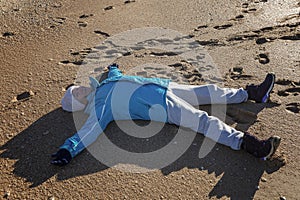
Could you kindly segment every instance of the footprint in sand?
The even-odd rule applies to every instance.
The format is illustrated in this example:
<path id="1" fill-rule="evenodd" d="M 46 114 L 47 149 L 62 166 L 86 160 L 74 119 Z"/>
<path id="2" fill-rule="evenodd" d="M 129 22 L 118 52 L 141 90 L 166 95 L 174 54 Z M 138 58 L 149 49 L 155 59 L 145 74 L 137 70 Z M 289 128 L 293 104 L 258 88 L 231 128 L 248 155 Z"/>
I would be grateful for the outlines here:
<path id="1" fill-rule="evenodd" d="M 252 9 L 245 9 L 241 11 L 244 13 L 251 13 L 256 11 L 258 9 L 254 8 L 250 8 Z"/>
<path id="2" fill-rule="evenodd" d="M 270 62 L 270 59 L 269 59 L 267 54 L 262 53 L 258 55 L 258 57 L 259 63 L 264 64 L 266 64 Z"/>
<path id="3" fill-rule="evenodd" d="M 65 21 L 67 18 L 63 17 L 55 17 L 51 19 L 53 20 L 52 21 L 55 23 L 51 25 L 48 27 L 52 29 L 54 28 L 58 25 L 62 25 Z"/>
<path id="4" fill-rule="evenodd" d="M 280 96 L 284 96 L 285 97 L 291 95 L 298 96 L 300 93 L 300 87 L 291 87 L 293 88 L 288 88 L 284 90 L 279 90 L 277 94 Z"/>
<path id="5" fill-rule="evenodd" d="M 226 29 L 234 25 L 232 24 L 226 24 L 224 25 L 214 26 L 213 28 L 217 29 L 218 30 Z"/>
<path id="6" fill-rule="evenodd" d="M 245 16 L 241 14 L 239 15 L 237 15 L 234 20 L 239 20 L 244 18 Z"/>
<path id="7" fill-rule="evenodd" d="M 103 9 L 106 11 L 111 10 L 115 8 L 114 6 L 108 6 Z"/>
<path id="8" fill-rule="evenodd" d="M 60 64 L 67 65 L 71 64 L 76 65 L 83 65 L 87 63 L 84 60 L 88 55 L 90 60 L 93 53 L 93 52 L 91 48 L 85 48 L 79 51 L 76 51 L 70 50 L 70 54 L 75 57 L 69 60 L 63 60 L 58 63 Z M 98 59 L 99 59 L 99 57 L 95 58 Z"/>
<path id="9" fill-rule="evenodd" d="M 284 36 L 283 36 L 278 39 L 287 40 L 300 40 L 300 34 L 299 33 L 294 35 Z"/>
<path id="10" fill-rule="evenodd" d="M 275 83 L 279 85 L 286 86 L 293 86 L 283 90 L 280 90 L 276 93 L 280 96 L 286 97 L 290 95 L 296 96 L 300 95 L 300 81 L 298 82 L 293 81 L 286 79 L 278 79 Z"/>
<path id="11" fill-rule="evenodd" d="M 290 103 L 286 105 L 286 109 L 291 112 L 295 113 L 299 113 L 300 111 L 300 103 L 298 102 L 293 102 L 295 103 Z"/>
<path id="12" fill-rule="evenodd" d="M 64 17 L 56 17 L 52 19 L 52 21 L 59 24 L 63 24 L 65 22 L 66 18 Z"/>
<path id="13" fill-rule="evenodd" d="M 173 52 L 151 52 L 150 55 L 151 56 L 166 57 L 173 56 L 177 56 L 177 54 Z"/>
<path id="14" fill-rule="evenodd" d="M 199 25 L 198 27 L 193 30 L 196 31 L 200 31 L 202 29 L 208 28 L 208 25 Z"/>
<path id="15" fill-rule="evenodd" d="M 87 27 L 88 23 L 84 21 L 79 21 L 77 22 L 79 27 Z M 83 14 L 79 16 L 80 19 L 84 19 L 95 15 L 91 14 Z"/>
<path id="16" fill-rule="evenodd" d="M 95 15 L 91 14 L 84 14 L 78 17 L 81 19 L 86 18 L 87 18 Z"/>
<path id="17" fill-rule="evenodd" d="M 279 85 L 286 86 L 293 86 L 286 89 L 278 91 L 277 94 L 282 97 L 287 97 L 291 95 L 296 96 L 300 95 L 300 80 L 299 82 L 295 82 L 287 79 L 278 79 L 275 83 Z M 299 113 L 300 111 L 300 103 L 298 102 L 294 102 L 292 103 L 286 104 L 286 110 L 290 111 L 288 112 Z"/>
<path id="18" fill-rule="evenodd" d="M 91 53 L 92 53 L 92 49 L 90 48 L 85 48 L 79 51 L 76 51 L 70 50 L 70 54 L 74 56 L 75 56 L 79 55 L 81 58 L 85 58 L 85 56 L 86 56 Z"/>
<path id="19" fill-rule="evenodd" d="M 202 73 L 194 66 L 186 62 L 182 61 L 183 62 L 177 62 L 173 64 L 166 65 L 162 65 L 153 63 L 149 63 L 137 66 L 133 71 L 130 70 L 125 73 L 132 75 L 136 75 L 146 77 L 150 77 L 148 78 L 155 77 L 166 78 L 178 83 L 189 84 L 197 84 L 204 83 L 204 79 Z"/>
<path id="20" fill-rule="evenodd" d="M 60 61 L 59 64 L 67 65 L 70 64 L 76 65 L 80 65 L 87 64 L 82 60 L 76 60 L 72 61 L 68 60 L 62 60 L 64 61 Z"/>
<path id="21" fill-rule="evenodd" d="M 244 71 L 242 67 L 235 67 L 231 69 L 230 69 L 228 74 L 227 72 L 227 77 L 228 75 L 231 79 L 236 80 L 242 79 L 243 80 L 247 80 L 252 78 L 254 76 L 244 74 Z"/>
<path id="22" fill-rule="evenodd" d="M 295 87 L 300 86 L 300 81 L 298 82 L 293 81 L 286 79 L 278 79 L 275 83 L 279 85 L 291 85 Z"/>
<path id="23" fill-rule="evenodd" d="M 134 3 L 136 1 L 134 0 L 127 0 L 123 3 L 125 4 Z"/>
<path id="24" fill-rule="evenodd" d="M 257 11 L 256 4 L 261 2 L 263 1 L 259 1 L 255 2 L 246 3 L 248 2 L 246 2 L 241 4 L 242 12 L 245 13 L 252 13 Z M 265 1 L 267 0 L 263 0 Z"/>
<path id="25" fill-rule="evenodd" d="M 88 22 L 78 21 L 78 26 L 81 27 L 87 27 L 88 24 L 86 23 Z"/>
<path id="26" fill-rule="evenodd" d="M 242 8 L 248 8 L 249 4 L 250 3 L 242 3 Z"/>
<path id="27" fill-rule="evenodd" d="M 94 33 L 99 34 L 105 37 L 109 37 L 111 36 L 107 33 L 99 30 L 95 30 Z"/>
<path id="28" fill-rule="evenodd" d="M 211 39 L 209 40 L 204 40 L 200 41 L 199 39 L 198 43 L 203 46 L 221 46 L 224 44 L 220 43 L 221 42 L 217 39 Z"/>

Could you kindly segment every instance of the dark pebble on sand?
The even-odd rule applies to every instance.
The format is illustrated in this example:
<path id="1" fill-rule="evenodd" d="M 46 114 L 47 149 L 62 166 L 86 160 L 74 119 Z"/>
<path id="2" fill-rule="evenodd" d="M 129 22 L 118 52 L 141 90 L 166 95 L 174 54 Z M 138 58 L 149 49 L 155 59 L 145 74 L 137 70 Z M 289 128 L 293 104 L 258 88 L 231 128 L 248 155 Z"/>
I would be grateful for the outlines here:
<path id="1" fill-rule="evenodd" d="M 5 32 L 2 34 L 3 36 L 4 37 L 14 36 L 15 34 L 12 32 Z"/>
<path id="2" fill-rule="evenodd" d="M 18 97 L 16 98 L 18 101 L 30 98 L 30 97 L 34 96 L 34 93 L 31 91 L 27 91 L 22 93 L 16 96 Z"/>

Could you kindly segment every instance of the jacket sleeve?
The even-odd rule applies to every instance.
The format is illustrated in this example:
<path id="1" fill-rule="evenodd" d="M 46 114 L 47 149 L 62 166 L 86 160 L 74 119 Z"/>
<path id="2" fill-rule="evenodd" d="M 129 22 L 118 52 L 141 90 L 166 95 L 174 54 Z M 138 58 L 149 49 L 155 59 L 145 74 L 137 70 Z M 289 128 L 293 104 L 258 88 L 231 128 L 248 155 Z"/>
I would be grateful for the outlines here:
<path id="1" fill-rule="evenodd" d="M 72 158 L 73 158 L 81 152 L 87 147 L 94 142 L 103 131 L 105 128 L 104 126 L 103 129 L 100 125 L 95 112 L 91 113 L 89 117 L 85 123 L 79 131 L 75 134 L 66 140 L 62 146 L 61 145 L 60 149 L 67 149 L 71 154 Z"/>
<path id="2" fill-rule="evenodd" d="M 122 76 L 123 75 L 121 71 L 119 70 L 117 66 L 110 66 L 109 69 L 108 78 Z"/>

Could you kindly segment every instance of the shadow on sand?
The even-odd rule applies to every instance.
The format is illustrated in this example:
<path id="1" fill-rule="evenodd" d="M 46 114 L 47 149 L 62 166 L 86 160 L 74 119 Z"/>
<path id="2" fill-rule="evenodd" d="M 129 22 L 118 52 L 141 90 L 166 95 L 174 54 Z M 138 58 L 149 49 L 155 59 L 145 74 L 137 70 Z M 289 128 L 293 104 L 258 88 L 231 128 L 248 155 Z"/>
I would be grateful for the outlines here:
<path id="1" fill-rule="evenodd" d="M 76 131 L 73 119 L 72 114 L 63 111 L 59 108 L 42 117 L 1 147 L 2 152 L 0 157 L 4 158 L 15 159 L 14 174 L 25 179 L 32 184 L 31 187 L 36 187 L 55 175 L 57 176 L 59 180 L 63 180 L 78 176 L 90 174 L 107 169 L 108 167 L 101 163 L 91 155 L 88 151 L 84 151 L 79 155 L 68 165 L 64 167 L 57 167 L 50 164 L 51 154 L 57 151 L 58 147 L 69 137 Z M 278 170 L 283 164 L 280 160 L 276 160 L 265 162 L 255 158 L 248 154 L 242 151 L 234 151 L 222 145 L 215 145 L 211 152 L 205 157 L 200 159 L 198 156 L 200 148 L 204 138 L 201 134 L 197 134 L 192 144 L 185 153 L 173 163 L 161 169 L 162 172 L 165 176 L 172 172 L 180 170 L 184 168 L 197 168 L 222 177 L 210 192 L 208 196 L 220 198 L 226 196 L 232 199 L 252 199 L 256 191 L 263 172 L 272 173 Z M 132 137 L 123 132 L 113 121 L 106 130 L 105 135 L 115 144 L 123 148 L 133 152 L 150 152 L 160 148 L 165 145 L 173 139 L 178 127 L 171 125 L 165 125 L 159 133 L 148 140 Z M 277 106 L 274 104 L 256 104 L 248 102 L 243 104 L 230 106 L 227 110 L 228 119 L 225 121 L 238 123 L 237 128 L 243 130 L 247 130 L 257 119 L 257 115 L 262 109 Z M 93 145 L 97 145 L 103 135 L 100 135 L 98 139 Z M 147 124 L 147 122 L 141 121 L 136 122 L 141 125 Z"/>

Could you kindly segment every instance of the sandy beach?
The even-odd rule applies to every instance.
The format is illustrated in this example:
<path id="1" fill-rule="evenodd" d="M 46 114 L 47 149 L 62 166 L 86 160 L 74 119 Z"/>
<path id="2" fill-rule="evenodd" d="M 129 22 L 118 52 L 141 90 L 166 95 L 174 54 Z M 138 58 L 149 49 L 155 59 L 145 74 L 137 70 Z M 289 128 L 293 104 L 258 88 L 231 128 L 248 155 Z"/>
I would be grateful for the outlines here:
<path id="1" fill-rule="evenodd" d="M 300 145 L 300 41 L 300 2 L 296 0 L 218 0 L 214 1 L 194 0 L 60 0 L 0 0 L 0 89 L 0 199 L 185 199 L 300 199 Z M 184 141 L 177 139 L 178 127 L 164 124 L 158 134 L 152 137 L 137 138 L 127 135 L 117 122 L 111 123 L 89 150 L 85 150 L 66 166 L 58 167 L 50 164 L 51 156 L 68 137 L 72 136 L 84 121 L 75 119 L 83 119 L 87 117 L 81 113 L 73 115 L 62 110 L 60 101 L 65 91 L 65 87 L 72 83 L 83 84 L 88 83 L 88 76 L 97 77 L 103 73 L 107 64 L 117 62 L 124 73 L 152 77 L 171 78 L 174 82 L 194 84 L 216 83 L 226 87 L 238 88 L 260 83 L 268 72 L 275 72 L 276 82 L 269 102 L 256 104 L 251 101 L 237 105 L 228 105 L 224 111 L 226 123 L 242 131 L 247 131 L 262 139 L 278 134 L 282 139 L 281 144 L 270 162 L 259 160 L 243 151 L 234 151 L 227 147 L 217 144 L 203 157 L 199 156 L 202 145 L 206 141 L 202 135 L 185 129 L 180 131 L 188 136 Z M 101 149 L 105 138 L 128 152 L 142 153 L 153 152 L 170 144 L 180 147 L 185 142 L 190 144 L 178 153 L 174 152 L 160 157 L 161 165 L 143 157 L 136 163 L 125 157 L 118 159 L 107 149 Z M 110 161 L 106 163 L 94 156 L 93 151 L 100 149 Z M 203 106 L 199 108 L 216 115 L 210 106 Z M 135 123 L 146 127 L 147 122 L 140 121 Z M 169 159 L 171 155 L 176 155 L 174 159 Z"/>

